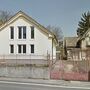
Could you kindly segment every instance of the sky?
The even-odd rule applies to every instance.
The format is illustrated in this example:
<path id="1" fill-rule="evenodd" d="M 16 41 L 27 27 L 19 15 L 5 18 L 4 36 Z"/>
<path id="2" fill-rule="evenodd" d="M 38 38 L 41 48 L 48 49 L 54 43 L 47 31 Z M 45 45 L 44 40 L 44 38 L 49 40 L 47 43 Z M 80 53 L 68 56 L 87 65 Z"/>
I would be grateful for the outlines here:
<path id="1" fill-rule="evenodd" d="M 71 36 L 76 36 L 76 31 L 78 26 L 78 22 L 79 22 L 81 17 L 84 12 L 90 11 L 90 0 L 0 0 L 0 10 L 8 11 L 13 13 L 14 14 L 21 10 L 30 16 L 42 25 L 46 27 L 49 25 L 53 26 L 60 27 L 62 31 L 64 36 L 66 37 Z"/>

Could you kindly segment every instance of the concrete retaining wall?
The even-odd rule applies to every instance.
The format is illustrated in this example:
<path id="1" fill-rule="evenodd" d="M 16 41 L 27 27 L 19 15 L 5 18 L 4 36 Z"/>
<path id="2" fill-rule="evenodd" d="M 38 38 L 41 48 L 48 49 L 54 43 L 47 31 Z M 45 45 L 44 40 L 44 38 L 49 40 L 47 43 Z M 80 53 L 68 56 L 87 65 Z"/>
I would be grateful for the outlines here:
<path id="1" fill-rule="evenodd" d="M 3 77 L 16 77 L 29 78 L 36 78 L 49 79 L 50 78 L 49 69 L 48 67 L 44 66 L 6 66 L 2 65 L 1 67 L 0 65 L 0 76 Z"/>

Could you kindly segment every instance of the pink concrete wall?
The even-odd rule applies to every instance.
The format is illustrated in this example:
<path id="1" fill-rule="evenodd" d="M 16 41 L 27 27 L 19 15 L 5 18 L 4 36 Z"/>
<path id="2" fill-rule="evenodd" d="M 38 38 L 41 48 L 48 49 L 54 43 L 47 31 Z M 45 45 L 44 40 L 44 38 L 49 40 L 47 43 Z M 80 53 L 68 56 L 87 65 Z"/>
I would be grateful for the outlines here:
<path id="1" fill-rule="evenodd" d="M 67 73 L 63 72 L 55 71 L 56 72 L 51 72 L 51 79 L 55 79 L 59 80 L 57 79 L 62 80 L 62 79 L 65 80 L 70 80 L 83 81 L 88 81 L 89 77 L 88 79 L 88 73 L 84 73 L 72 72 Z"/>
<path id="2" fill-rule="evenodd" d="M 78 62 L 73 61 L 75 62 L 71 61 L 65 61 L 59 60 L 61 61 L 58 61 L 52 66 L 50 75 L 51 79 L 56 79 L 71 80 L 77 80 L 82 81 L 80 80 L 85 81 L 86 81 L 90 80 L 90 76 L 89 71 L 90 67 L 89 69 L 90 64 L 87 68 L 88 63 L 84 61 L 79 62 L 77 61 Z"/>

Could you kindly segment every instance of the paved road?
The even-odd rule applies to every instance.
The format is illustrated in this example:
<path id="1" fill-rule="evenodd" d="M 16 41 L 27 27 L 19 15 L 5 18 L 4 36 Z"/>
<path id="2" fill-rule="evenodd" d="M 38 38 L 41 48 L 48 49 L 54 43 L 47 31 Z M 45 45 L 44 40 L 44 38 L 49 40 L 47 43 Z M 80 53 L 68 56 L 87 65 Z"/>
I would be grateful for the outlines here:
<path id="1" fill-rule="evenodd" d="M 65 85 L 64 87 L 62 86 L 48 85 L 39 84 L 29 83 L 25 83 L 11 82 L 6 82 L 0 81 L 0 90 L 90 90 L 90 88 L 88 89 L 83 88 L 85 89 L 82 88 L 78 88 L 72 87 L 73 88 L 68 87 L 68 89 Z"/>

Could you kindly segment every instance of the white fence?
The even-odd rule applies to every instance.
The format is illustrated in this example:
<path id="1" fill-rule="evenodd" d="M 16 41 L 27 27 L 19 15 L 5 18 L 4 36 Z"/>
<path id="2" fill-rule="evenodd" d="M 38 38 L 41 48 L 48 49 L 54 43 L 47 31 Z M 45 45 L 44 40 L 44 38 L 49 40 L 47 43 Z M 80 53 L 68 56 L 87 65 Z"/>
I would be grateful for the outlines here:
<path id="1" fill-rule="evenodd" d="M 50 55 L 44 56 L 46 55 L 0 55 L 0 64 L 6 63 L 7 64 L 49 64 L 52 60 L 54 64 L 55 61 L 57 60 L 55 58 L 57 57 L 53 56 L 53 61 L 52 58 Z"/>
<path id="2" fill-rule="evenodd" d="M 0 64 L 6 63 L 7 64 L 48 64 L 49 57 L 48 56 L 40 55 L 0 55 Z"/>
<path id="3" fill-rule="evenodd" d="M 47 57 L 48 56 L 40 55 L 27 55 L 23 54 L 25 55 L 0 55 L 0 59 L 45 59 L 46 61 Z"/>

